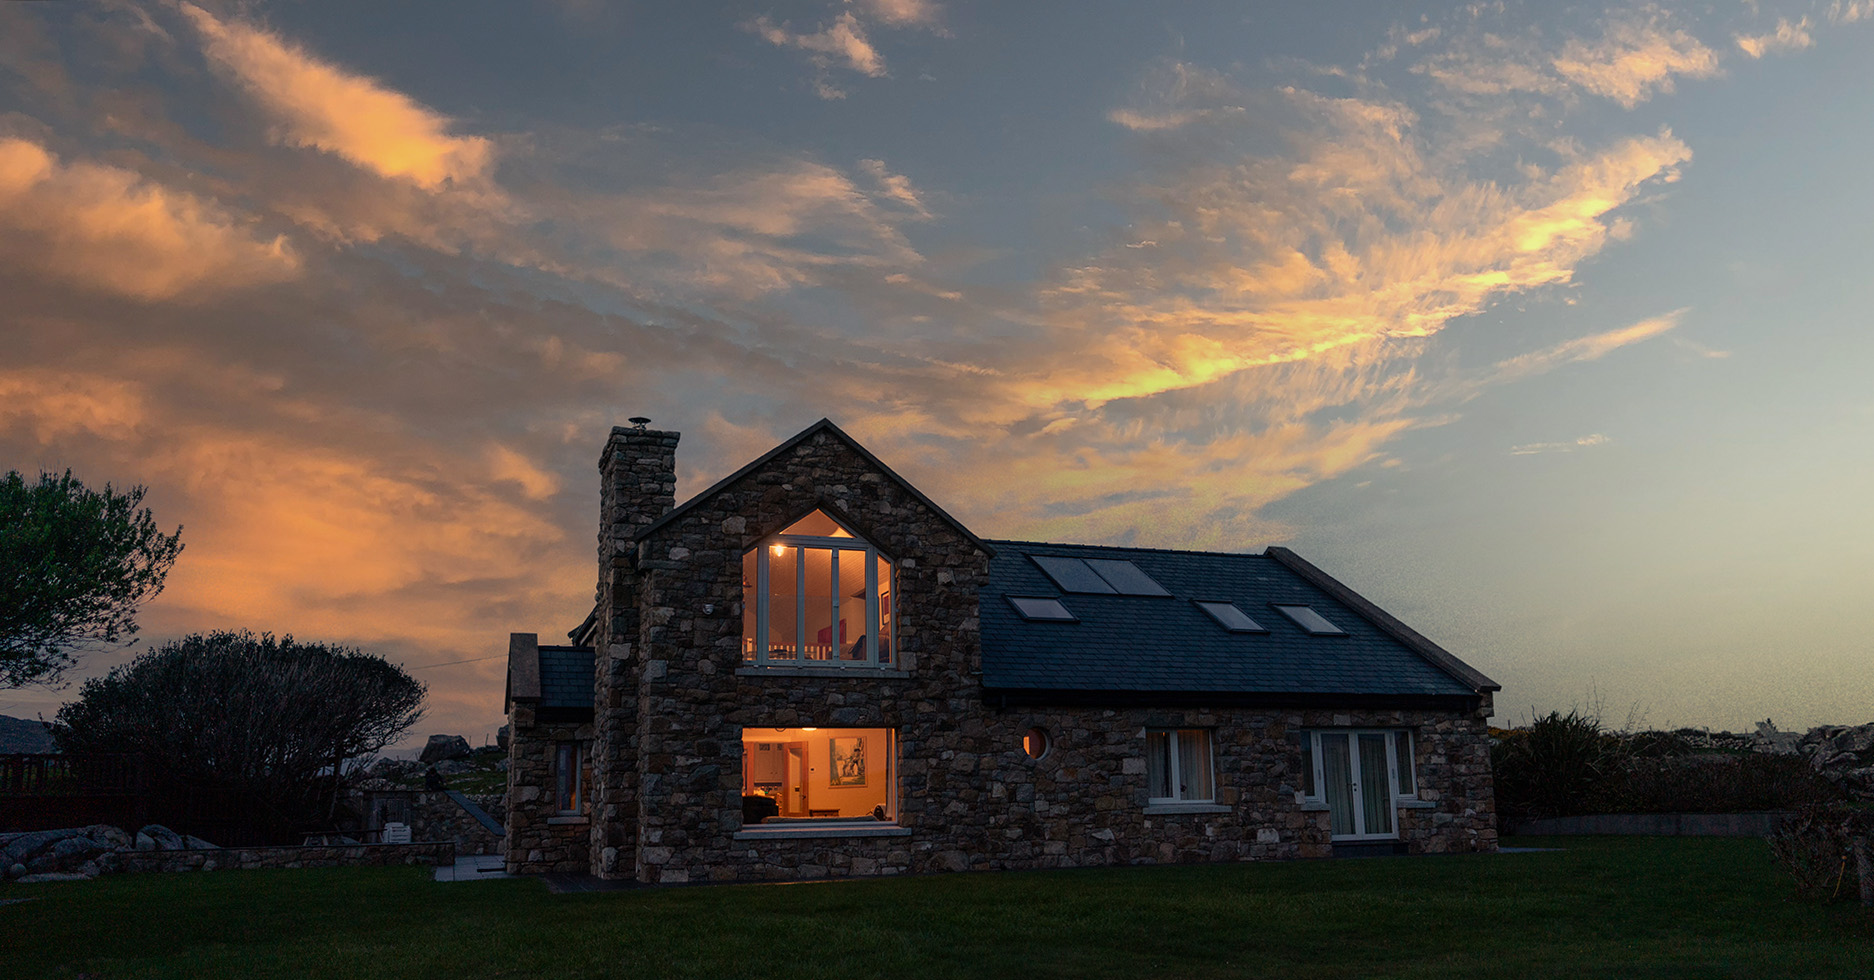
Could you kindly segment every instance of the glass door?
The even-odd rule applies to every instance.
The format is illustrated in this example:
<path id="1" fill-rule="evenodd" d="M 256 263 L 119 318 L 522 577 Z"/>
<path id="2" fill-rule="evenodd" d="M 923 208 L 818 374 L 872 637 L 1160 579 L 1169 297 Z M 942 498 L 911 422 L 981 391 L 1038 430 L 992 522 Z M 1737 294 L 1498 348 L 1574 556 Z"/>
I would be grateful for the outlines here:
<path id="1" fill-rule="evenodd" d="M 1318 734 L 1323 795 L 1329 811 L 1331 836 L 1336 839 L 1387 838 L 1395 836 L 1393 793 L 1386 732 L 1323 732 Z"/>

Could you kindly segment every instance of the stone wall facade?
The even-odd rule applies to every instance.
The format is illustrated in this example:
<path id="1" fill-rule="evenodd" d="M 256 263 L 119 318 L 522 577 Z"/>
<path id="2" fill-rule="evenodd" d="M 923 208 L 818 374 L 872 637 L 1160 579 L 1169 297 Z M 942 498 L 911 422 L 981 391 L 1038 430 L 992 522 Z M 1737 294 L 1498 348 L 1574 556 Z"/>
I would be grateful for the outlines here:
<path id="1" fill-rule="evenodd" d="M 117 853 L 118 870 L 122 872 L 162 872 L 376 866 L 422 865 L 430 866 L 452 865 L 456 859 L 455 845 L 449 841 L 431 841 L 406 844 L 379 844 L 225 848 L 170 851 L 130 851 Z"/>
<path id="2" fill-rule="evenodd" d="M 1300 802 L 1301 730 L 1336 728 L 1404 728 L 1413 731 L 1420 799 L 1398 810 L 1399 840 L 1414 853 L 1493 851 L 1496 835 L 1487 735 L 1488 694 L 1472 710 L 1416 708 L 1327 709 L 1221 703 L 1178 707 L 1075 705 L 999 706 L 982 689 L 978 595 L 988 585 L 989 557 L 982 544 L 837 432 L 827 427 L 806 435 L 647 533 L 673 506 L 675 433 L 616 428 L 600 465 L 603 476 L 594 737 L 595 791 L 585 859 L 575 862 L 567 838 L 525 816 L 509 817 L 510 871 L 573 869 L 652 883 L 777 880 L 949 871 L 1322 857 L 1332 854 L 1327 815 Z M 743 662 L 743 555 L 814 509 L 825 510 L 877 548 L 895 569 L 895 662 L 888 668 L 756 667 Z M 877 825 L 742 825 L 742 731 L 801 727 L 890 729 L 895 738 L 896 821 Z M 1210 805 L 1148 806 L 1145 749 L 1147 728 L 1202 728 L 1212 733 L 1216 799 Z M 525 809 L 515 791 L 542 779 L 546 732 L 525 736 L 516 718 L 516 751 L 510 770 L 510 814 Z M 1051 749 L 1038 761 L 1022 751 L 1022 735 L 1035 727 L 1049 734 Z"/>
<path id="3" fill-rule="evenodd" d="M 509 754 L 506 831 L 502 853 L 508 874 L 584 873 L 590 870 L 591 809 L 588 792 L 580 815 L 559 814 L 554 797 L 556 788 L 555 755 L 559 742 L 572 741 L 581 744 L 584 761 L 582 783 L 588 790 L 597 781 L 590 754 L 596 727 L 590 723 L 543 723 L 536 721 L 536 707 L 517 703 L 512 712 Z"/>

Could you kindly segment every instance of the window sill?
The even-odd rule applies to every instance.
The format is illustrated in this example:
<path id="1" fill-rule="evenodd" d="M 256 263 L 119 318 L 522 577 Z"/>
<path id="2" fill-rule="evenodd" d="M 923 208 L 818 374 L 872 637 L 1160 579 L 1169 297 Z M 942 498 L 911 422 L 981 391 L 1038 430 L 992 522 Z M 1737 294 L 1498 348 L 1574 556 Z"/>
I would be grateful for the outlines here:
<path id="1" fill-rule="evenodd" d="M 583 815 L 559 815 L 549 817 L 547 821 L 548 825 L 586 825 L 590 823 L 590 818 Z"/>
<path id="2" fill-rule="evenodd" d="M 743 666 L 736 668 L 735 675 L 741 677 L 850 677 L 907 679 L 912 675 L 907 671 L 889 668 L 856 665 L 851 667 Z"/>
<path id="3" fill-rule="evenodd" d="M 1220 814 L 1233 812 L 1231 807 L 1212 803 L 1192 802 L 1188 803 L 1164 803 L 1147 805 L 1142 812 L 1147 815 L 1210 814 Z"/>
<path id="4" fill-rule="evenodd" d="M 1415 799 L 1398 799 L 1395 804 L 1401 809 L 1437 809 L 1436 802 Z"/>
<path id="5" fill-rule="evenodd" d="M 911 829 L 894 823 L 843 821 L 837 823 L 829 821 L 824 825 L 816 826 L 793 823 L 745 827 L 732 836 L 736 840 L 883 837 L 903 837 L 911 835 Z"/>
<path id="6" fill-rule="evenodd" d="M 1301 812 L 1328 812 L 1330 808 L 1326 802 L 1320 801 L 1309 800 L 1301 803 L 1300 808 Z"/>

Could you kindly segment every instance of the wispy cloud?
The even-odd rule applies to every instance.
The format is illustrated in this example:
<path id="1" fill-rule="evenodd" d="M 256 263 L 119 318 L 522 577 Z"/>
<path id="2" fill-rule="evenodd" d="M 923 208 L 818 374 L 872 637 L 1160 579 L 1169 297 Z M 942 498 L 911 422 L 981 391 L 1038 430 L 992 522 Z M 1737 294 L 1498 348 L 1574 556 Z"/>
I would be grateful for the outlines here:
<path id="1" fill-rule="evenodd" d="M 744 22 L 740 26 L 772 45 L 804 52 L 815 69 L 815 93 L 824 100 L 844 99 L 848 93 L 833 81 L 832 69 L 841 69 L 871 78 L 883 78 L 889 75 L 885 60 L 871 38 L 867 25 L 890 29 L 919 29 L 941 36 L 947 35 L 941 24 L 941 6 L 931 0 L 862 0 L 855 6 L 849 4 L 829 19 L 817 23 L 814 28 L 797 30 L 790 21 L 777 21 L 765 14 Z"/>
<path id="2" fill-rule="evenodd" d="M 1412 69 L 1452 92 L 1471 96 L 1534 95 L 1549 98 L 1571 98 L 1580 93 L 1608 99 L 1630 109 L 1658 94 L 1673 92 L 1676 79 L 1710 77 L 1719 71 L 1718 55 L 1661 8 L 1644 7 L 1610 12 L 1597 33 L 1566 37 L 1558 46 L 1530 33 L 1493 32 L 1475 24 L 1442 37 L 1443 44 L 1428 47 Z"/>
<path id="3" fill-rule="evenodd" d="M 1644 319 L 1628 326 L 1574 339 L 1500 362 L 1492 373 L 1491 380 L 1498 382 L 1511 381 L 1547 372 L 1561 365 L 1598 359 L 1617 349 L 1661 335 L 1677 327 L 1690 308 L 1683 308 L 1658 316 Z"/>
<path id="4" fill-rule="evenodd" d="M 1828 9 L 1827 16 L 1830 22 L 1836 24 L 1850 24 L 1866 19 L 1874 19 L 1874 0 L 1833 0 Z"/>
<path id="5" fill-rule="evenodd" d="M 1794 23 L 1780 17 L 1776 27 L 1772 32 L 1756 35 L 1737 34 L 1734 39 L 1738 48 L 1751 58 L 1758 59 L 1770 53 L 1780 53 L 1804 49 L 1813 46 L 1814 40 L 1809 32 L 1810 18 L 1803 17 Z"/>
<path id="6" fill-rule="evenodd" d="M 145 300 L 188 299 L 292 277 L 300 271 L 300 257 L 284 237 L 259 235 L 244 221 L 215 202 L 149 180 L 127 169 L 86 161 L 62 162 L 42 144 L 19 138 L 0 138 L 0 256 L 16 269 L 31 268 L 51 278 Z"/>
<path id="7" fill-rule="evenodd" d="M 1570 41 L 1552 63 L 1558 74 L 1590 92 L 1631 108 L 1658 92 L 1672 92 L 1676 77 L 1707 77 L 1718 72 L 1717 54 L 1685 30 L 1669 25 L 1658 10 L 1618 17 L 1608 23 L 1600 39 Z"/>
<path id="8" fill-rule="evenodd" d="M 1595 433 L 1572 440 L 1557 442 L 1536 442 L 1513 446 L 1510 450 L 1510 455 L 1530 455 L 1550 453 L 1570 453 L 1578 450 L 1606 445 L 1613 441 L 1603 434 Z"/>
<path id="9" fill-rule="evenodd" d="M 451 134 L 452 121 L 401 93 L 321 60 L 275 34 L 241 20 L 221 20 L 194 4 L 182 3 L 180 9 L 200 33 L 206 53 L 216 65 L 234 76 L 274 117 L 280 142 L 331 152 L 384 177 L 408 179 L 426 188 L 484 180 L 493 162 L 492 144 L 485 138 Z"/>

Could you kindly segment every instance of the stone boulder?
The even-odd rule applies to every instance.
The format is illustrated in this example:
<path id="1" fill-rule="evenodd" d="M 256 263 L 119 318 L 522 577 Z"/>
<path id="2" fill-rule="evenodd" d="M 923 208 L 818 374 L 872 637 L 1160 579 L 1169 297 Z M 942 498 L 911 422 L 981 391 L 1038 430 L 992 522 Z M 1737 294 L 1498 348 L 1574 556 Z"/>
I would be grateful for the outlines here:
<path id="1" fill-rule="evenodd" d="M 115 854 L 120 845 L 128 849 L 130 838 L 121 829 L 104 825 L 94 825 L 86 828 L 70 828 L 9 835 L 0 847 L 0 867 L 8 878 L 21 879 L 35 875 L 76 873 L 88 876 L 103 870 L 114 870 L 117 865 Z"/>
<path id="2" fill-rule="evenodd" d="M 472 748 L 463 736 L 435 734 L 430 736 L 418 760 L 426 765 L 432 765 L 439 762 L 467 757 L 472 754 Z"/>
<path id="3" fill-rule="evenodd" d="M 139 836 L 148 836 L 155 844 L 155 850 L 167 851 L 188 849 L 182 836 L 164 826 L 153 824 L 143 827 L 139 832 Z"/>

